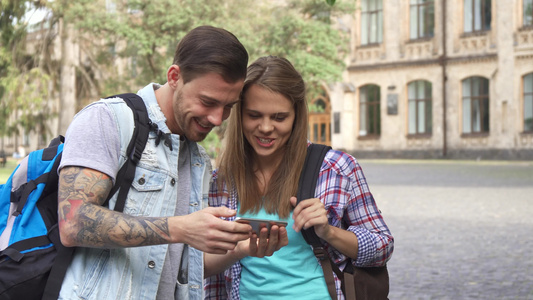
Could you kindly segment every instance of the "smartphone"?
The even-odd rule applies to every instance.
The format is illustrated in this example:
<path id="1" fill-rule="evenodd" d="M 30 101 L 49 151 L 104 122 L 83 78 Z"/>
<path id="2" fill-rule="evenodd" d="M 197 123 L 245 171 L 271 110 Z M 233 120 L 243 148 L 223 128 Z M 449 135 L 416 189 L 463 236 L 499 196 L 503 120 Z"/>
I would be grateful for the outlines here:
<path id="1" fill-rule="evenodd" d="M 274 220 L 262 219 L 237 217 L 235 220 L 237 222 L 248 224 L 252 226 L 253 231 L 257 234 L 259 234 L 260 230 L 264 227 L 266 227 L 269 231 L 270 233 L 270 228 L 272 225 L 276 225 L 280 227 L 286 227 L 288 223 L 284 221 Z"/>

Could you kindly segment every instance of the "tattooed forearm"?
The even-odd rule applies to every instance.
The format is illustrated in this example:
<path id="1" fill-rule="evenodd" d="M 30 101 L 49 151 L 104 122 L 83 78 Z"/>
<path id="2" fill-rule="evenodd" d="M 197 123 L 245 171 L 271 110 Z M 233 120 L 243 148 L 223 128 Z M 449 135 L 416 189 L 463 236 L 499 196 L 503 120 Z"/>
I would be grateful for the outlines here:
<path id="1" fill-rule="evenodd" d="M 84 206 L 80 211 L 83 217 L 81 230 L 77 233 L 77 239 L 84 244 L 89 244 L 98 247 L 130 247 L 152 245 L 157 244 L 170 243 L 170 235 L 168 225 L 168 220 L 164 218 L 135 217 L 115 212 L 95 206 Z"/>
<path id="2" fill-rule="evenodd" d="M 168 220 L 164 218 L 135 217 L 112 211 L 101 206 L 105 200 L 112 186 L 111 180 L 107 175 L 90 169 L 75 167 L 68 167 L 61 170 L 58 195 L 59 213 L 59 220 L 62 240 L 68 241 L 68 244 L 89 247 L 104 247 L 108 248 L 119 247 L 131 247 L 166 243 L 170 243 L 170 236 L 168 224 Z"/>

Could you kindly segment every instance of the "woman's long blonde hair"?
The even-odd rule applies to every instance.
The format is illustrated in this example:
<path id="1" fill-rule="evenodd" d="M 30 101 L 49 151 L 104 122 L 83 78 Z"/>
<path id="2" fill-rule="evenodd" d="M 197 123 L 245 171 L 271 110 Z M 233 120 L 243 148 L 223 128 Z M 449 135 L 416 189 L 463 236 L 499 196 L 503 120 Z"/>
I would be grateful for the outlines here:
<path id="1" fill-rule="evenodd" d="M 237 191 L 241 213 L 249 211 L 256 212 L 263 207 L 269 213 L 276 213 L 282 218 L 287 218 L 291 210 L 290 197 L 296 196 L 299 178 L 305 159 L 307 148 L 308 120 L 308 108 L 305 96 L 306 91 L 304 82 L 300 74 L 287 59 L 273 56 L 260 57 L 248 67 L 243 90 L 241 94 L 241 100 L 236 106 L 229 117 L 224 139 L 224 148 L 219 158 L 218 165 L 218 176 L 219 190 L 222 190 L 222 183 L 226 183 L 229 191 Z M 280 164 L 268 183 L 264 193 L 261 193 L 257 182 L 257 178 L 252 167 L 253 149 L 244 136 L 242 129 L 243 96 L 252 85 L 257 85 L 270 91 L 281 94 L 291 101 L 295 112 L 295 118 L 291 134 L 285 146 L 285 154 Z"/>

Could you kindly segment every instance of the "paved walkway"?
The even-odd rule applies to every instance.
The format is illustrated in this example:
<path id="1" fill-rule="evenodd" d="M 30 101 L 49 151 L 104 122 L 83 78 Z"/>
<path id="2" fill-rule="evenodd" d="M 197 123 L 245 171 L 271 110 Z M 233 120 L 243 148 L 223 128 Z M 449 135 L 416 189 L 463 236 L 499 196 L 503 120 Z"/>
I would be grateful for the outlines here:
<path id="1" fill-rule="evenodd" d="M 395 238 L 395 251 L 389 265 L 391 281 L 390 300 L 409 299 L 533 299 L 533 162 L 482 162 L 448 161 L 395 161 L 361 160 L 364 172 L 380 209 Z"/>

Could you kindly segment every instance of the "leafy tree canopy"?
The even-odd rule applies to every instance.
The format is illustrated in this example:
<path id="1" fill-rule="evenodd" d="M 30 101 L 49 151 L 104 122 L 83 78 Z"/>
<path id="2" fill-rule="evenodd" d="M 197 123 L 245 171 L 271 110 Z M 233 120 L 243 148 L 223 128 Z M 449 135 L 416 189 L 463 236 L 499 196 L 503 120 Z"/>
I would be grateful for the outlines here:
<path id="1" fill-rule="evenodd" d="M 126 1 L 96 0 L 35 0 L 31 1 L 1 0 L 2 12 L 0 16 L 0 95 L 2 102 L 0 113 L 12 113 L 14 104 L 21 99 L 19 95 L 26 95 L 31 91 L 32 97 L 27 97 L 28 101 L 36 103 L 50 93 L 43 81 L 52 81 L 52 90 L 59 90 L 61 86 L 58 80 L 62 62 L 54 48 L 54 41 L 61 37 L 60 29 L 69 24 L 75 27 L 74 41 L 79 45 L 79 61 L 76 67 L 76 100 L 93 101 L 99 97 L 121 92 L 135 90 L 149 82 L 166 82 L 166 67 L 171 64 L 176 44 L 186 32 L 199 25 L 211 25 L 226 28 L 235 34 L 250 52 L 250 62 L 265 54 L 287 57 L 303 75 L 309 89 L 309 100 L 318 94 L 321 85 L 339 80 L 344 67 L 343 59 L 348 39 L 347 34 L 334 28 L 332 20 L 342 14 L 351 12 L 350 4 L 337 3 L 333 0 L 287 0 L 284 4 L 274 5 L 269 1 L 229 0 L 130 0 Z M 48 30 L 39 46 L 39 55 L 26 53 L 25 37 L 27 29 L 22 19 L 28 8 L 46 7 L 50 12 L 50 17 L 44 21 Z M 26 74 L 32 74 L 37 80 L 32 88 Z M 4 135 L 6 126 L 0 123 L 0 135 Z M 20 110 L 28 109 L 31 105 L 24 105 Z M 21 125 L 33 123 L 26 119 Z"/>
<path id="2" fill-rule="evenodd" d="M 28 29 L 28 24 L 26 19 L 28 10 L 42 7 L 43 3 L 35 1 L 1 0 L 0 26 L 1 30 L 0 39 L 0 136 L 18 134 L 19 128 L 23 129 L 27 132 L 36 131 L 43 134 L 49 131 L 43 119 L 50 115 L 41 106 L 43 99 L 47 99 L 48 91 L 48 85 L 50 78 L 39 65 L 38 56 L 27 52 L 26 38 Z M 15 116 L 8 124 L 9 116 Z"/>
<path id="3" fill-rule="evenodd" d="M 330 19 L 346 11 L 346 7 L 338 6 L 330 6 L 322 0 L 288 1 L 285 6 L 274 6 L 267 1 L 251 4 L 249 0 L 229 0 L 225 1 L 211 0 L 142 0 L 116 1 L 114 5 L 106 7 L 109 13 L 102 13 L 102 4 L 92 0 L 78 0 L 60 4 L 56 0 L 54 9 L 64 14 L 66 21 L 74 24 L 84 34 L 79 37 L 82 44 L 87 44 L 83 51 L 94 51 L 88 56 L 100 59 L 95 61 L 102 66 L 114 65 L 108 61 L 123 58 L 136 58 L 129 68 L 135 68 L 136 72 L 129 71 L 135 78 L 122 78 L 132 86 L 139 86 L 151 81 L 164 82 L 166 69 L 171 63 L 175 46 L 182 36 L 191 29 L 197 26 L 207 24 L 226 28 L 235 34 L 250 52 L 250 62 L 263 55 L 276 55 L 288 58 L 302 74 L 308 85 L 312 88 L 322 82 L 332 82 L 339 79 L 344 67 L 342 59 L 345 52 L 347 37 L 331 26 Z"/>

